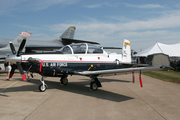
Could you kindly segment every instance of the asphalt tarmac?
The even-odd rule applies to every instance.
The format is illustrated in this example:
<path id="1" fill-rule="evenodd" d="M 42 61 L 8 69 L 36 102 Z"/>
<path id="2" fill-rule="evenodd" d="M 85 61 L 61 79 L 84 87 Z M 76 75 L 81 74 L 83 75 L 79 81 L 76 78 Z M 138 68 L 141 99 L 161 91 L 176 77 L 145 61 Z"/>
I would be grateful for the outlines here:
<path id="1" fill-rule="evenodd" d="M 143 88 L 141 88 L 139 83 L 138 74 L 135 75 L 135 83 L 132 83 L 132 74 L 124 75 L 112 76 L 99 78 L 99 79 L 103 86 L 96 91 L 90 91 L 89 88 L 90 78 L 82 76 L 68 76 L 69 85 L 65 86 L 61 86 L 59 80 L 61 78 L 53 78 L 49 77 L 45 79 L 46 84 L 48 85 L 48 89 L 44 92 L 39 92 L 38 87 L 40 83 L 39 79 L 42 77 L 39 75 L 32 78 L 30 82 L 24 82 L 19 74 L 20 73 L 16 73 L 10 81 L 5 80 L 6 73 L 1 72 L 0 77 L 0 120 L 34 120 L 38 119 L 49 120 L 104 120 L 180 120 L 180 84 L 166 82 L 143 75 L 142 74 Z"/>

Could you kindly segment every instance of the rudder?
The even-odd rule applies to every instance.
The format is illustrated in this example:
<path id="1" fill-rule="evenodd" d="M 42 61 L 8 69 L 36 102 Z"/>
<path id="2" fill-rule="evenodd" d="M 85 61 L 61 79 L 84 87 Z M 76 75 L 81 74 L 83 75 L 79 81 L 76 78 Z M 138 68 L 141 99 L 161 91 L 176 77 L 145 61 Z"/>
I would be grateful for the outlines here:
<path id="1" fill-rule="evenodd" d="M 131 54 L 130 41 L 126 39 L 124 39 L 122 53 L 122 58 L 123 62 L 131 63 Z"/>

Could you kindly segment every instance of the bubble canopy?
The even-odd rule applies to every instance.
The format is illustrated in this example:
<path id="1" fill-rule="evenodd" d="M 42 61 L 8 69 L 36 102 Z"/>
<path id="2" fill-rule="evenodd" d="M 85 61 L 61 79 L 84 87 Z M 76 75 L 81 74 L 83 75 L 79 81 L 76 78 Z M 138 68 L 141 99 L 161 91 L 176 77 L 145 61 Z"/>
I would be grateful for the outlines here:
<path id="1" fill-rule="evenodd" d="M 99 46 L 91 44 L 85 43 L 78 43 L 74 44 L 75 43 L 68 45 L 67 45 L 63 47 L 59 50 L 57 51 L 62 53 L 65 54 L 103 54 L 103 49 Z"/>

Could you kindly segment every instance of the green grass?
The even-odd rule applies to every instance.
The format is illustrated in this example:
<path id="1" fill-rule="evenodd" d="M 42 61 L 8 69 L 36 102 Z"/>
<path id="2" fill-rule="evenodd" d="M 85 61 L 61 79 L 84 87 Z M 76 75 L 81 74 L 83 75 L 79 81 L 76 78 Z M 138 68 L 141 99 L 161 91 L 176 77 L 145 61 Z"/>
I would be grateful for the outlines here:
<path id="1" fill-rule="evenodd" d="M 180 72 L 172 71 L 151 71 L 149 72 L 143 72 L 142 74 L 155 78 L 165 81 L 170 82 L 180 83 Z"/>

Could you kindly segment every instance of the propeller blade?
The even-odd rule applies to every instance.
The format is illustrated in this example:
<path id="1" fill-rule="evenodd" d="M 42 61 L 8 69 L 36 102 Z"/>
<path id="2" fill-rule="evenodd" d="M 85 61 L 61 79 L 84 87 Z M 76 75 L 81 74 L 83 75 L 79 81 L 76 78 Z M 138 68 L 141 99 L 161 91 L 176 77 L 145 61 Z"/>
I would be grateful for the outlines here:
<path id="1" fill-rule="evenodd" d="M 20 63 L 18 62 L 17 61 L 17 66 L 24 81 L 26 81 L 26 76 L 23 71 L 23 69 Z"/>
<path id="2" fill-rule="evenodd" d="M 24 38 L 21 43 L 19 49 L 17 53 L 17 56 L 20 56 L 20 54 L 22 51 L 26 43 L 26 38 Z"/>
<path id="3" fill-rule="evenodd" d="M 12 53 L 13 53 L 14 56 L 16 53 L 16 51 L 14 46 L 12 42 L 9 43 Z"/>
<path id="4" fill-rule="evenodd" d="M 14 72 L 17 67 L 14 63 L 12 66 L 12 67 L 9 77 L 10 78 L 13 76 Z"/>

